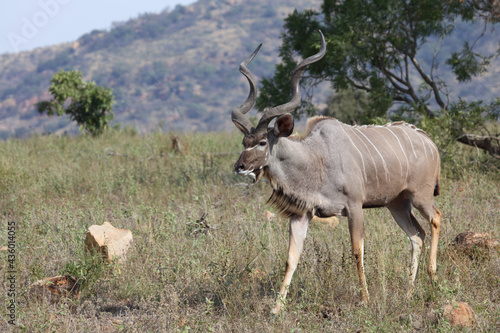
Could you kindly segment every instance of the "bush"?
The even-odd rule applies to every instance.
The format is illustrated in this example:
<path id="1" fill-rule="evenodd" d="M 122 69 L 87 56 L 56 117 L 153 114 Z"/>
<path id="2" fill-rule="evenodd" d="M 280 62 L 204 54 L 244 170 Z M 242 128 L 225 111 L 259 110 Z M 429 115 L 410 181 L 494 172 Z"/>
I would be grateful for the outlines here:
<path id="1" fill-rule="evenodd" d="M 105 88 L 98 86 L 93 82 L 83 82 L 81 72 L 77 71 L 69 71 L 71 72 L 60 71 L 54 75 L 51 81 L 51 85 L 49 91 L 53 96 L 54 99 L 50 101 L 42 101 L 37 104 L 37 109 L 39 113 L 46 113 L 50 115 L 58 114 L 56 115 L 68 114 L 72 120 L 76 121 L 84 130 L 94 136 L 101 134 L 108 125 L 109 121 L 114 118 L 111 109 L 114 102 L 114 98 L 111 89 Z M 70 100 L 69 105 L 65 106 L 68 100 Z"/>

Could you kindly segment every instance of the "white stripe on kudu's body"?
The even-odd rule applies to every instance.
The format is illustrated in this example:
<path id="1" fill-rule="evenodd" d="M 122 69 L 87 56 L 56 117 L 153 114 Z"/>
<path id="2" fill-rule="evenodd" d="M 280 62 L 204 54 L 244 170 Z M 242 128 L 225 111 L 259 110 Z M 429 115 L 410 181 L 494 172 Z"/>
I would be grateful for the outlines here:
<path id="1" fill-rule="evenodd" d="M 309 223 L 314 215 L 325 217 L 337 215 L 347 216 L 353 254 L 357 267 L 362 302 L 367 304 L 369 297 L 364 270 L 364 225 L 363 208 L 387 206 L 394 219 L 409 238 L 412 248 L 411 252 L 409 290 L 412 291 L 418 267 L 418 260 L 426 234 L 411 211 L 414 206 L 431 225 L 431 239 L 430 256 L 427 272 L 434 279 L 436 275 L 436 260 L 441 217 L 441 213 L 434 204 L 434 195 L 439 194 L 440 161 L 437 147 L 424 132 L 412 125 L 401 122 L 378 126 L 349 126 L 333 118 L 317 117 L 309 119 L 305 136 L 301 138 L 292 137 L 294 121 L 290 114 L 300 103 L 300 76 L 308 65 L 321 59 L 326 51 L 326 44 L 322 33 L 320 52 L 300 62 L 292 76 L 292 98 L 288 103 L 264 110 L 258 125 L 254 127 L 245 114 L 252 108 L 257 95 L 257 84 L 247 66 L 259 50 L 260 46 L 248 59 L 241 63 L 240 70 L 250 83 L 250 92 L 246 101 L 232 112 L 232 121 L 244 135 L 243 143 L 244 149 L 234 166 L 236 173 L 242 175 L 251 175 L 256 181 L 263 176 L 269 180 L 273 190 L 268 202 L 276 207 L 281 214 L 290 218 L 289 246 L 285 276 L 273 313 L 280 312 L 301 254 Z M 267 128 L 272 119 L 277 119 L 273 128 Z"/>
<path id="2" fill-rule="evenodd" d="M 416 157 L 414 158 L 418 158 L 418 157 L 415 151 L 413 143 L 409 135 L 403 126 L 401 129 L 403 131 L 410 142 L 414 156 Z"/>
<path id="3" fill-rule="evenodd" d="M 378 172 L 377 165 L 373 156 L 370 149 L 369 150 L 368 146 L 360 136 L 354 132 L 355 129 L 359 131 L 360 130 L 352 126 L 351 130 L 354 135 L 362 144 L 365 149 L 365 153 L 367 153 L 370 157 L 372 161 L 373 166 L 375 171 L 375 178 L 377 182 L 378 185 L 379 183 Z M 356 149 L 358 149 L 357 146 Z"/>
<path id="4" fill-rule="evenodd" d="M 406 179 L 408 176 L 408 169 L 409 163 L 408 158 L 404 149 L 398 137 L 392 130 L 387 127 L 383 127 L 386 129 L 396 138 L 399 146 L 400 147 L 403 154 L 405 158 L 406 162 Z"/>
<path id="5" fill-rule="evenodd" d="M 366 169 L 363 156 L 361 152 L 356 146 L 350 137 L 350 136 L 347 135 L 347 133 L 343 127 L 341 127 L 341 128 L 349 139 L 353 146 L 355 148 L 359 155 L 360 156 L 363 168 L 363 170 L 364 180 L 367 181 L 366 173 Z"/>
<path id="6" fill-rule="evenodd" d="M 387 165 L 384 158 L 377 148 L 369 138 L 362 132 L 358 129 L 358 130 L 368 141 L 378 154 L 380 157 L 382 161 L 384 170 L 385 171 L 386 181 L 390 180 L 388 179 L 388 170 Z"/>

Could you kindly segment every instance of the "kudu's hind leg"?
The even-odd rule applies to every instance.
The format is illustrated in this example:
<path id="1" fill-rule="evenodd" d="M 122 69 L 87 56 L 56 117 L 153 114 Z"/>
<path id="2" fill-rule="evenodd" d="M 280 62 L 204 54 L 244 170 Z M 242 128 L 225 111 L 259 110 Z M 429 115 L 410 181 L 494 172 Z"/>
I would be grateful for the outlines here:
<path id="1" fill-rule="evenodd" d="M 289 285 L 290 285 L 294 272 L 298 264 L 299 258 L 302 251 L 303 245 L 307 232 L 309 223 L 312 218 L 312 213 L 308 213 L 302 216 L 294 215 L 290 217 L 289 242 L 288 258 L 286 264 L 286 270 L 284 279 L 280 290 L 275 308 L 271 312 L 275 314 L 279 313 L 282 307 L 287 295 Z"/>
<path id="2" fill-rule="evenodd" d="M 431 239 L 430 256 L 428 265 L 427 270 L 428 274 L 433 280 L 437 279 L 436 273 L 437 263 L 437 252 L 439 236 L 441 225 L 442 214 L 436 206 L 432 203 L 425 205 L 421 205 L 417 202 L 413 202 L 414 206 L 418 209 L 425 219 L 429 221 L 431 228 Z"/>
<path id="3" fill-rule="evenodd" d="M 352 252 L 356 262 L 359 280 L 361 291 L 361 304 L 367 304 L 369 300 L 369 296 L 364 270 L 363 256 L 364 254 L 364 219 L 361 207 L 359 210 L 351 211 L 350 210 L 348 220 L 349 226 L 349 230 L 351 238 Z"/>
<path id="4" fill-rule="evenodd" d="M 410 239 L 412 248 L 412 252 L 410 265 L 409 294 L 410 296 L 413 292 L 414 284 L 418 270 L 420 253 L 425 239 L 425 233 L 415 217 L 411 211 L 411 204 L 409 200 L 401 196 L 390 203 L 387 207 L 398 224 Z"/>

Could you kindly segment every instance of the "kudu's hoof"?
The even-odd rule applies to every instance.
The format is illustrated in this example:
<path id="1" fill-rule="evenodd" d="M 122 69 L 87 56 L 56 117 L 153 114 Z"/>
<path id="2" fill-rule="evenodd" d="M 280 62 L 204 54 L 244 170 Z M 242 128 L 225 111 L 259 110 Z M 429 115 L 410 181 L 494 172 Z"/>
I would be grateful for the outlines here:
<path id="1" fill-rule="evenodd" d="M 369 302 L 363 301 L 359 301 L 355 303 L 355 307 L 367 307 L 368 303 Z"/>
<path id="2" fill-rule="evenodd" d="M 282 309 L 280 308 L 274 307 L 269 313 L 269 318 L 270 322 L 274 323 L 274 322 L 278 321 L 280 316 L 282 313 Z"/>
<path id="3" fill-rule="evenodd" d="M 367 307 L 369 302 L 369 298 L 367 297 L 362 297 L 360 301 L 359 301 L 355 304 L 357 308 L 358 307 Z"/>
<path id="4" fill-rule="evenodd" d="M 270 311 L 271 315 L 275 315 L 275 316 L 280 314 L 281 310 L 281 308 L 275 307 Z"/>

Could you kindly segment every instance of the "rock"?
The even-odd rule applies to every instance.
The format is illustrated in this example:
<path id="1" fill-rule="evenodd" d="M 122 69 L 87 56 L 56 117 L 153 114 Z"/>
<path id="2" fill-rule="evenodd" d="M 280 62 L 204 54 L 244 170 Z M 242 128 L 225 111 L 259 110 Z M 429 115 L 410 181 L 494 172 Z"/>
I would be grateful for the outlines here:
<path id="1" fill-rule="evenodd" d="M 269 211 L 266 211 L 265 216 L 266 217 L 266 221 L 270 222 L 271 221 L 275 220 L 276 218 L 276 214 L 273 213 Z"/>
<path id="2" fill-rule="evenodd" d="M 34 283 L 30 286 L 30 292 L 33 296 L 37 297 L 41 297 L 48 296 L 53 300 L 58 300 L 62 297 L 78 298 L 80 294 L 80 287 L 77 280 L 71 276 L 67 275 L 65 276 L 57 276 L 43 279 L 38 281 Z"/>
<path id="3" fill-rule="evenodd" d="M 325 218 L 321 218 L 316 216 L 314 216 L 312 220 L 313 223 L 322 223 L 327 225 L 333 228 L 337 226 L 339 223 L 339 222 L 338 218 L 334 217 Z"/>
<path id="4" fill-rule="evenodd" d="M 311 221 L 313 223 L 321 223 L 329 226 L 333 228 L 337 226 L 339 223 L 339 221 L 337 217 L 322 218 L 315 216 L 314 215 Z M 277 216 L 273 213 L 269 211 L 266 211 L 265 215 L 266 221 L 270 222 L 276 220 Z"/>
<path id="5" fill-rule="evenodd" d="M 468 231 L 458 234 L 452 243 L 452 244 L 457 250 L 463 253 L 468 256 L 472 259 L 484 258 L 488 258 L 490 250 L 495 249 L 500 249 L 500 243 L 494 239 L 487 233 L 477 233 L 472 231 Z"/>
<path id="6" fill-rule="evenodd" d="M 460 303 L 449 304 L 444 307 L 443 312 L 443 316 L 449 320 L 451 326 L 456 326 L 471 327 L 476 324 L 475 314 L 471 307 L 467 303 L 463 302 L 458 302 Z"/>
<path id="7" fill-rule="evenodd" d="M 486 233 L 477 233 L 472 231 L 468 231 L 458 234 L 453 242 L 454 245 L 471 247 L 472 246 L 478 246 L 490 249 L 496 248 L 500 247 L 500 243 L 492 238 L 490 234 Z"/>
<path id="8" fill-rule="evenodd" d="M 133 239 L 132 232 L 127 229 L 121 229 L 113 227 L 109 222 L 104 222 L 102 226 L 94 225 L 88 228 L 85 243 L 85 247 L 87 251 L 93 250 L 102 253 L 104 258 L 111 261 L 116 258 L 120 262 L 124 262 L 126 259 L 126 255 L 132 243 Z"/>

